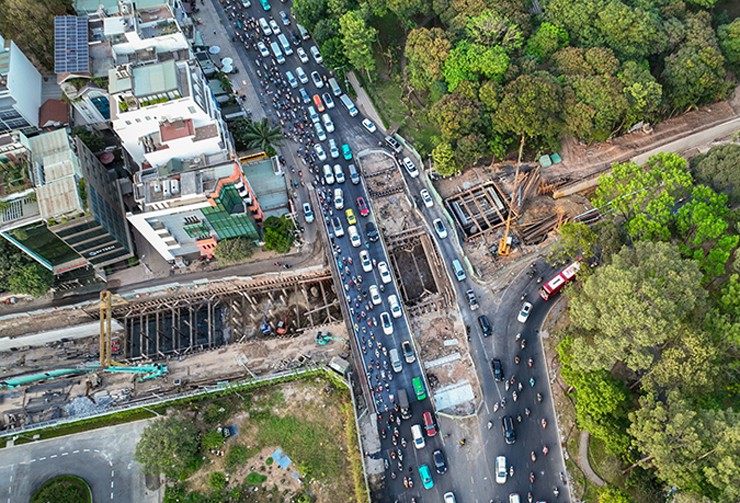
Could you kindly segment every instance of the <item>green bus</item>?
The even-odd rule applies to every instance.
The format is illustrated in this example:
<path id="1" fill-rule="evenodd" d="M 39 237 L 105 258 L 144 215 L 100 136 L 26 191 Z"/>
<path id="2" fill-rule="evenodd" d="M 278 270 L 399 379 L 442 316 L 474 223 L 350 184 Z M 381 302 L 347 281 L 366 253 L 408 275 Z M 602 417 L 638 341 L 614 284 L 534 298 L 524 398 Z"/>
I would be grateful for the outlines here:
<path id="1" fill-rule="evenodd" d="M 415 377 L 412 379 L 412 383 L 417 399 L 417 400 L 421 401 L 426 400 L 427 396 L 425 388 L 423 381 L 421 377 Z"/>

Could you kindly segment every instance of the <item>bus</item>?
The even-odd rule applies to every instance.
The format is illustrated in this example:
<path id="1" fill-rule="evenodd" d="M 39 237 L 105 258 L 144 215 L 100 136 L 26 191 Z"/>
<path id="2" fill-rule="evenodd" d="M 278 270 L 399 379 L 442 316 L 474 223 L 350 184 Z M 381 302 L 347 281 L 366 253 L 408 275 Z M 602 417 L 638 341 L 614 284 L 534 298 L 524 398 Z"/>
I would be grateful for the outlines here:
<path id="1" fill-rule="evenodd" d="M 426 400 L 427 396 L 425 388 L 423 381 L 421 377 L 415 377 L 412 379 L 412 383 L 417 399 L 417 400 L 421 401 Z"/>
<path id="2" fill-rule="evenodd" d="M 578 258 L 577 260 L 555 276 L 539 289 L 539 294 L 542 299 L 547 300 L 562 290 L 563 287 L 569 282 L 575 279 L 577 271 L 579 270 L 582 258 Z"/>

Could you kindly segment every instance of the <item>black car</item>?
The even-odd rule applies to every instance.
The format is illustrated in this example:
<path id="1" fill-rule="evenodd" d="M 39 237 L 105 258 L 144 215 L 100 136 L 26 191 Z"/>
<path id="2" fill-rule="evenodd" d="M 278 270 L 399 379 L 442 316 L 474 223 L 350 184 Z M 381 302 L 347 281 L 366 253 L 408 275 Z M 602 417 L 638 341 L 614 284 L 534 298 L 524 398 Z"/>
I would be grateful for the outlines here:
<path id="1" fill-rule="evenodd" d="M 511 416 L 504 416 L 502 419 L 502 426 L 503 434 L 506 444 L 510 445 L 515 443 L 516 437 L 513 420 Z"/>
<path id="2" fill-rule="evenodd" d="M 367 222 L 365 228 L 368 239 L 370 242 L 374 242 L 378 241 L 379 237 L 377 229 L 374 223 L 372 222 Z"/>
<path id="3" fill-rule="evenodd" d="M 492 365 L 494 376 L 497 381 L 503 381 L 504 379 L 503 371 L 502 366 L 500 359 L 493 359 L 492 361 Z"/>
<path id="4" fill-rule="evenodd" d="M 444 474 L 447 470 L 446 459 L 444 453 L 438 449 L 433 452 L 433 459 L 436 471 L 439 474 Z"/>
<path id="5" fill-rule="evenodd" d="M 295 31 L 290 30 L 290 35 L 294 46 L 298 46 L 301 44 L 302 40 L 299 34 Z"/>
<path id="6" fill-rule="evenodd" d="M 478 317 L 478 322 L 481 329 L 485 337 L 492 335 L 492 326 L 489 320 L 486 315 L 482 315 Z"/>

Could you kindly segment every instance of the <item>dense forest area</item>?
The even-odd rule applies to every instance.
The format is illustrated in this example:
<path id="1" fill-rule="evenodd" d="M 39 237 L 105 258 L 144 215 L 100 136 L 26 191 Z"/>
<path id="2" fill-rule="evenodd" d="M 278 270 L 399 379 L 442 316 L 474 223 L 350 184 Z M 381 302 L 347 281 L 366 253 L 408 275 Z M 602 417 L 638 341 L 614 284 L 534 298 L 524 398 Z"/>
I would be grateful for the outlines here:
<path id="1" fill-rule="evenodd" d="M 653 122 L 704 103 L 723 99 L 733 87 L 733 75 L 740 61 L 740 19 L 731 20 L 726 11 L 715 8 L 715 0 L 543 0 L 539 3 L 526 0 L 381 0 L 372 2 L 349 0 L 294 0 L 295 17 L 311 31 L 331 70 L 353 67 L 365 75 L 372 93 L 387 61 L 396 66 L 398 99 L 409 103 L 408 114 L 427 127 L 427 135 L 415 135 L 420 150 L 433 156 L 436 171 L 448 175 L 491 155 L 500 157 L 518 146 L 523 135 L 532 149 L 558 149 L 558 139 L 567 134 L 587 143 L 601 141 L 642 121 Z"/>
<path id="2" fill-rule="evenodd" d="M 572 388 L 578 423 L 623 463 L 622 487 L 602 492 L 601 502 L 663 501 L 667 495 L 680 502 L 731 502 L 740 501 L 740 381 L 738 377 L 740 369 L 740 212 L 727 203 L 738 203 L 740 175 L 740 144 L 727 144 L 694 159 L 691 167 L 676 154 L 658 154 L 641 167 L 631 163 L 615 165 L 612 173 L 602 177 L 593 202 L 606 217 L 593 229 L 578 223 L 565 224 L 549 259 L 557 264 L 567 257 L 600 255 L 600 268 L 582 268 L 582 279 L 567 290 L 569 323 L 558 333 L 562 376 Z M 610 481 L 621 478 L 619 473 L 610 475 Z"/>

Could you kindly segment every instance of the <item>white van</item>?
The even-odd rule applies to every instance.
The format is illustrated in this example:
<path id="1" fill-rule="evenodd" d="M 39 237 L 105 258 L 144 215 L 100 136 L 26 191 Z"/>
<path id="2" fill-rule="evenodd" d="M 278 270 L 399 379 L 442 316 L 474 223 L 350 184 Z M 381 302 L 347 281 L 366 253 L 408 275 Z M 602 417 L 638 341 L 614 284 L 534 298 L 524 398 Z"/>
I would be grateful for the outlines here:
<path id="1" fill-rule="evenodd" d="M 395 295 L 389 295 L 387 299 L 389 307 L 391 314 L 394 318 L 398 318 L 402 316 L 402 312 L 397 296 Z"/>
<path id="2" fill-rule="evenodd" d="M 394 372 L 398 373 L 402 372 L 402 363 L 397 349 L 395 347 L 389 351 L 389 354 L 392 368 Z"/>
<path id="3" fill-rule="evenodd" d="M 271 42 L 270 47 L 278 63 L 279 64 L 283 64 L 285 63 L 285 59 L 279 46 L 277 42 Z"/>
<path id="4" fill-rule="evenodd" d="M 322 169 L 325 179 L 326 185 L 330 185 L 335 183 L 333 172 L 331 166 L 328 164 L 324 164 Z"/>
<path id="5" fill-rule="evenodd" d="M 458 281 L 463 281 L 466 279 L 466 275 L 464 270 L 459 260 L 455 259 L 453 259 L 452 264 L 455 274 L 456 277 Z"/>
<path id="6" fill-rule="evenodd" d="M 361 245 L 361 241 L 356 225 L 352 225 L 347 228 L 347 232 L 349 236 L 350 242 L 353 247 L 358 247 Z"/>
<path id="7" fill-rule="evenodd" d="M 309 106 L 308 109 L 308 113 L 311 120 L 314 124 L 320 124 L 320 118 L 318 114 L 313 106 Z"/>
<path id="8" fill-rule="evenodd" d="M 310 36 L 309 32 L 301 25 L 297 23 L 296 24 L 297 28 L 302 39 L 303 40 L 307 40 L 311 37 Z"/>
<path id="9" fill-rule="evenodd" d="M 345 93 L 340 96 L 340 100 L 345 107 L 348 111 L 351 117 L 357 116 L 358 112 L 353 102 L 352 101 Z"/>
<path id="10" fill-rule="evenodd" d="M 328 80 L 329 86 L 335 96 L 338 96 L 342 95 L 342 90 L 338 84 L 335 78 L 334 79 L 333 77 Z"/>
<path id="11" fill-rule="evenodd" d="M 277 38 L 281 45 L 285 54 L 287 55 L 291 55 L 293 54 L 293 50 L 287 38 L 283 33 L 279 34 Z"/>
<path id="12" fill-rule="evenodd" d="M 334 191 L 334 205 L 336 210 L 342 210 L 344 207 L 343 192 L 341 188 L 336 188 Z"/>
<path id="13" fill-rule="evenodd" d="M 422 432 L 421 426 L 417 424 L 411 425 L 411 432 L 414 445 L 416 449 L 421 449 L 425 447 L 425 441 Z"/>
<path id="14" fill-rule="evenodd" d="M 323 61 L 323 59 L 317 46 L 316 47 L 315 45 L 310 48 L 310 52 L 312 56 L 317 64 L 321 64 Z"/>
<path id="15" fill-rule="evenodd" d="M 335 131 L 335 127 L 328 113 L 324 113 L 321 117 L 327 132 L 331 133 Z"/>
<path id="16" fill-rule="evenodd" d="M 345 178 L 341 165 L 337 163 L 337 164 L 334 165 L 334 171 L 335 179 L 336 183 L 344 183 L 345 179 Z"/>

